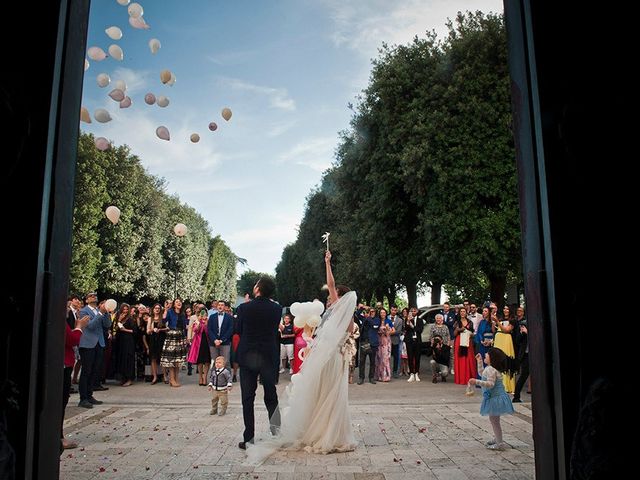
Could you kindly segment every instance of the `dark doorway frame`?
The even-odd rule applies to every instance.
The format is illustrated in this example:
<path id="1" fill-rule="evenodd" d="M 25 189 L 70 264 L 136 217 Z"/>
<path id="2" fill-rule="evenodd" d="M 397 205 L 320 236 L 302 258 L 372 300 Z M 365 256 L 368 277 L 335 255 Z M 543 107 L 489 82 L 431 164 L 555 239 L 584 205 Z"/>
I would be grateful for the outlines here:
<path id="1" fill-rule="evenodd" d="M 523 255 L 530 336 L 534 398 L 534 429 L 537 479 L 573 478 L 570 469 L 583 410 L 597 380 L 612 381 L 603 365 L 590 363 L 591 328 L 597 328 L 597 320 L 575 310 L 591 298 L 590 276 L 613 276 L 607 252 L 621 247 L 609 237 L 572 237 L 571 233 L 589 219 L 595 202 L 613 210 L 627 200 L 621 196 L 607 197 L 588 188 L 626 170 L 625 153 L 634 135 L 622 136 L 615 122 L 598 122 L 596 130 L 585 120 L 614 119 L 624 111 L 627 89 L 609 74 L 631 57 L 631 42 L 619 44 L 616 50 L 584 42 L 596 30 L 602 35 L 617 35 L 621 10 L 589 10 L 583 3 L 504 0 L 508 33 L 523 238 Z M 3 112 L 11 127 L 3 133 L 3 146 L 7 148 L 7 173 L 2 191 L 4 204 L 13 207 L 20 230 L 7 236 L 7 286 L 2 292 L 7 324 L 0 332 L 4 352 L 0 372 L 6 437 L 0 424 L 0 448 L 12 447 L 16 456 L 16 479 L 57 479 L 61 409 L 63 325 L 69 273 L 75 166 L 89 7 L 89 0 L 55 0 L 37 5 L 38 15 L 29 16 L 29 27 L 17 33 L 4 61 L 11 73 L 0 78 Z M 24 5 L 15 2 L 5 5 L 5 18 L 25 19 Z M 28 44 L 35 31 L 40 50 L 37 60 Z M 597 54 L 600 68 L 587 73 L 585 67 Z M 606 152 L 609 170 L 603 172 L 600 162 Z"/>

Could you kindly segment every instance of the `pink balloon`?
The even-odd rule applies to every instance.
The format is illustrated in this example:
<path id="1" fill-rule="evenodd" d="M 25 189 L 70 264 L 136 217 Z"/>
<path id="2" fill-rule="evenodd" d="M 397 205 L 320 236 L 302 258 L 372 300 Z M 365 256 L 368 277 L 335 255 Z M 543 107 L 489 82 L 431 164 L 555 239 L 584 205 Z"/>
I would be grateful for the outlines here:
<path id="1" fill-rule="evenodd" d="M 152 93 L 147 93 L 144 98 L 145 103 L 149 104 L 147 105 L 152 105 L 156 102 L 156 98 L 154 94 Z"/>
<path id="2" fill-rule="evenodd" d="M 125 96 L 125 98 L 121 101 L 120 102 L 120 108 L 128 108 L 132 105 L 132 101 L 130 97 L 129 96 Z"/>
<path id="3" fill-rule="evenodd" d="M 150 26 L 145 22 L 144 18 L 140 16 L 141 17 L 129 17 L 129 22 L 132 27 L 138 29 L 143 29 L 145 30 L 150 28 Z"/>
<path id="4" fill-rule="evenodd" d="M 123 91 L 119 89 L 113 89 L 109 94 L 110 97 L 115 101 L 120 102 L 124 100 L 125 96 Z"/>
<path id="5" fill-rule="evenodd" d="M 168 141 L 170 140 L 170 135 L 168 130 L 165 126 L 161 126 L 156 129 L 156 135 L 161 139 Z"/>
<path id="6" fill-rule="evenodd" d="M 102 137 L 97 137 L 94 142 L 97 149 L 101 151 L 104 151 L 110 148 L 110 144 L 109 142 L 106 138 Z"/>
<path id="7" fill-rule="evenodd" d="M 211 122 L 209 125 L 209 129 L 212 131 L 216 131 L 218 127 L 216 123 L 215 122 Z"/>

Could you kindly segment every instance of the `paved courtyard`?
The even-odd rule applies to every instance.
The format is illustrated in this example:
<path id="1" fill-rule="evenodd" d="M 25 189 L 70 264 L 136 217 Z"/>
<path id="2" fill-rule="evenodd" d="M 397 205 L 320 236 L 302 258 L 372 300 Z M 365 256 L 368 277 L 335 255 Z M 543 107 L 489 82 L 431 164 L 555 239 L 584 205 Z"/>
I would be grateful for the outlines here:
<path id="1" fill-rule="evenodd" d="M 492 437 L 488 419 L 478 414 L 481 395 L 465 397 L 465 388 L 451 383 L 432 384 L 426 374 L 422 382 L 408 384 L 404 378 L 387 383 L 351 385 L 349 391 L 353 425 L 360 446 L 353 452 L 327 455 L 318 455 L 289 451 L 279 451 L 259 466 L 247 465 L 245 453 L 237 447 L 243 431 L 239 385 L 231 392 L 227 416 L 209 416 L 210 396 L 206 388 L 197 385 L 197 377 L 182 373 L 183 387 L 175 389 L 163 384 L 137 383 L 127 389 L 110 383 L 110 390 L 94 394 L 105 403 L 88 410 L 77 407 L 78 395 L 71 395 L 65 423 L 66 437 L 79 443 L 79 448 L 65 451 L 61 457 L 60 478 L 65 480 L 108 479 L 198 480 L 203 479 L 250 479 L 261 480 L 326 479 L 334 480 L 513 479 L 534 479 L 534 457 L 530 397 L 525 395 L 521 404 L 516 404 L 516 415 L 502 417 L 503 435 L 512 448 L 500 452 L 487 450 L 483 443 Z M 266 413 L 260 389 L 256 401 L 256 425 L 258 437 L 267 435 Z M 289 375 L 283 375 L 279 387 L 280 394 L 289 381 Z"/>

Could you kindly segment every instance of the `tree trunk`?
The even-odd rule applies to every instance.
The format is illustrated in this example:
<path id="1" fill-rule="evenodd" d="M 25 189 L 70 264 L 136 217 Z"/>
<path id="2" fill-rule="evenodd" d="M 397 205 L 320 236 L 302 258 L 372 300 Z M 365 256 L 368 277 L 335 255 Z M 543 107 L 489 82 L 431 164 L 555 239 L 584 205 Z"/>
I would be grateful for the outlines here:
<path id="1" fill-rule="evenodd" d="M 442 287 L 442 283 L 440 283 L 432 282 L 431 289 L 431 304 L 434 305 L 439 304 L 441 300 Z"/>
<path id="2" fill-rule="evenodd" d="M 376 302 L 384 302 L 384 295 L 385 291 L 384 288 L 380 287 L 379 287 L 375 289 Z"/>
<path id="3" fill-rule="evenodd" d="M 387 292 L 387 296 L 389 304 L 389 308 L 390 306 L 396 303 L 396 290 L 395 285 L 391 285 L 390 287 L 389 285 Z"/>
<path id="4" fill-rule="evenodd" d="M 499 307 L 504 306 L 504 297 L 506 286 L 506 275 L 500 275 L 497 274 L 493 275 L 487 275 L 490 283 L 490 289 L 491 301 L 495 302 Z"/>
<path id="5" fill-rule="evenodd" d="M 409 307 L 418 307 L 417 302 L 417 284 L 412 282 L 405 285 L 406 291 L 407 289 L 408 303 Z"/>

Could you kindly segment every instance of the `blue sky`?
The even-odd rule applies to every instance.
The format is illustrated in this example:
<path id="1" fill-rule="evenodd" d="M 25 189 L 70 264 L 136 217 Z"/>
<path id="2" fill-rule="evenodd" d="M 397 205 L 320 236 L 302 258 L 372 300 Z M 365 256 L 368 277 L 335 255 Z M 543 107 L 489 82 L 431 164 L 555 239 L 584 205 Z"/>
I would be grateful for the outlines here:
<path id="1" fill-rule="evenodd" d="M 129 26 L 127 8 L 114 0 L 92 0 L 87 48 L 97 46 L 106 51 L 111 44 L 117 44 L 124 50 L 124 60 L 90 61 L 83 88 L 83 105 L 93 114 L 97 108 L 106 108 L 114 119 L 108 123 L 81 124 L 82 129 L 120 144 L 128 144 L 151 174 L 166 178 L 168 192 L 177 194 L 206 218 L 214 235 L 220 235 L 236 254 L 247 259 L 251 269 L 273 273 L 285 245 L 295 240 L 308 192 L 319 183 L 322 171 L 332 164 L 339 131 L 348 127 L 350 116 L 347 106 L 367 84 L 371 63 L 382 41 L 392 44 L 406 43 L 430 29 L 442 36 L 447 32 L 444 23 L 460 10 L 502 11 L 502 0 L 408 0 L 404 1 L 354 0 L 284 0 L 280 1 L 164 0 L 143 1 L 144 19 L 151 29 L 139 30 Z M 125 80 L 133 105 L 125 110 L 107 96 L 116 80 Z M 143 98 L 148 92 L 169 97 L 171 103 L 165 108 L 145 105 Z M 178 79 L 174 86 L 162 85 L 159 72 L 169 68 Z M 110 40 L 104 29 L 117 25 L 123 32 L 122 40 Z M 168 142 L 156 138 L 155 131 L 159 125 L 168 127 L 172 139 Z M 111 77 L 111 85 L 99 89 L 95 78 L 102 72 Z M 160 51 L 152 56 L 147 43 L 154 37 L 161 41 Z M 220 111 L 227 106 L 234 112 L 229 123 L 222 119 Z M 196 145 L 189 141 L 190 133 L 198 133 L 202 139 Z M 212 120 L 220 127 L 212 133 L 207 127 Z"/>

